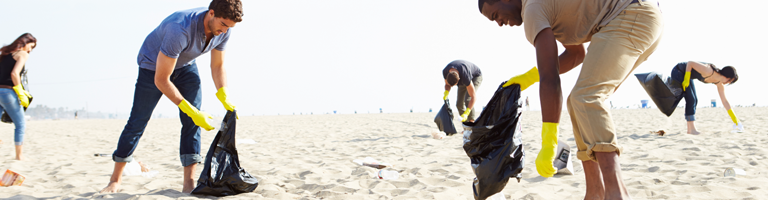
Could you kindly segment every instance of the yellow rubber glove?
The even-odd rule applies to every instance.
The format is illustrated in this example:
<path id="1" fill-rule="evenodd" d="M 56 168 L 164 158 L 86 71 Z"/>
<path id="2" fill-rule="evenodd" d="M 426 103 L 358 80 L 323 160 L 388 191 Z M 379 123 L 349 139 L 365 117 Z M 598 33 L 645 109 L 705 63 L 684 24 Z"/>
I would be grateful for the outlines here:
<path id="1" fill-rule="evenodd" d="M 220 88 L 219 88 L 216 94 L 217 98 L 221 101 L 226 110 L 230 111 L 234 111 L 235 107 L 228 99 L 227 96 L 227 89 L 226 87 L 222 87 Z"/>
<path id="2" fill-rule="evenodd" d="M 469 108 L 467 109 L 466 109 L 464 113 L 461 115 L 462 119 L 462 122 L 465 122 L 467 120 L 468 116 L 471 112 L 471 109 Z"/>
<path id="3" fill-rule="evenodd" d="M 183 99 L 179 105 L 178 106 L 181 110 L 183 112 L 193 119 L 194 123 L 207 131 L 213 130 L 214 128 L 213 126 L 208 123 L 207 119 L 212 119 L 212 116 L 204 112 L 200 111 L 184 99 Z"/>
<path id="4" fill-rule="evenodd" d="M 446 90 L 444 93 L 444 95 L 443 100 L 447 100 L 449 94 L 449 90 Z"/>
<path id="5" fill-rule="evenodd" d="M 27 108 L 29 105 L 29 96 L 30 96 L 28 92 L 24 90 L 22 85 L 20 84 L 12 87 L 13 89 L 17 95 L 21 105 L 25 108 Z"/>
<path id="6" fill-rule="evenodd" d="M 685 91 L 688 86 L 690 85 L 690 78 L 691 74 L 690 71 L 687 71 L 684 76 L 684 79 L 682 83 L 683 90 Z"/>
<path id="7" fill-rule="evenodd" d="M 537 68 L 533 67 L 532 69 L 525 73 L 520 75 L 515 76 L 509 79 L 502 87 L 507 87 L 513 84 L 519 84 L 521 88 L 521 92 L 522 91 L 526 89 L 533 84 L 537 82 L 539 82 L 539 73 Z"/>
<path id="8" fill-rule="evenodd" d="M 731 108 L 730 110 L 729 108 L 728 113 L 730 116 L 734 124 L 739 124 L 739 122 L 738 118 L 737 118 Z"/>
<path id="9" fill-rule="evenodd" d="M 542 146 L 540 151 L 537 157 L 535 162 L 538 173 L 543 177 L 552 177 L 556 172 L 556 168 L 552 165 L 556 157 L 556 151 L 558 143 L 557 141 L 558 131 L 558 123 L 544 122 L 542 126 Z"/>

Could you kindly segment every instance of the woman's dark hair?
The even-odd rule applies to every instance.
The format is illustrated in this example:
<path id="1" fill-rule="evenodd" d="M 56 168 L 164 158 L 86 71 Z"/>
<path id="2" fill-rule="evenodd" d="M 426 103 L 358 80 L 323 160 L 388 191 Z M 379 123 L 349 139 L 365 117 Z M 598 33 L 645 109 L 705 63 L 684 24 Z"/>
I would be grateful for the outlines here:
<path id="1" fill-rule="evenodd" d="M 732 80 L 729 85 L 735 83 L 738 79 L 738 75 L 734 67 L 732 66 L 727 66 L 723 68 L 719 70 L 718 69 L 718 73 Z"/>
<path id="2" fill-rule="evenodd" d="M 26 45 L 30 43 L 34 43 L 36 44 L 32 47 L 35 48 L 37 44 L 37 42 L 36 38 L 29 33 L 24 33 L 15 40 L 14 41 L 14 42 L 9 45 L 3 46 L 0 50 L 0 56 L 4 56 L 12 53 L 20 49 Z"/>
<path id="3" fill-rule="evenodd" d="M 209 9 L 214 11 L 214 16 L 223 18 L 231 20 L 235 22 L 241 22 L 243 14 L 242 8 L 242 4 L 240 0 L 214 0 L 209 4 Z"/>

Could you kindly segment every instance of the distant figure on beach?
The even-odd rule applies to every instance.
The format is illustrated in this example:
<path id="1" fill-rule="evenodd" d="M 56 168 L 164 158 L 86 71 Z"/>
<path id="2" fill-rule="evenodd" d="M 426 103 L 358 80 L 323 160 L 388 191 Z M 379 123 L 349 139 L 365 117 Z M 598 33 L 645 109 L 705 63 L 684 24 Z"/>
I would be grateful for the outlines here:
<path id="1" fill-rule="evenodd" d="M 179 107 L 181 124 L 180 160 L 184 169 L 182 193 L 190 193 L 195 185 L 193 177 L 196 165 L 204 161 L 200 153 L 201 149 L 200 126 L 208 131 L 215 129 L 207 120 L 213 118 L 208 114 L 199 110 L 202 98 L 201 83 L 195 59 L 199 56 L 210 51 L 211 73 L 217 91 L 216 95 L 227 110 L 233 111 L 235 107 L 227 98 L 227 79 L 223 62 L 226 45 L 231 33 L 228 29 L 233 27 L 242 20 L 242 3 L 238 0 L 213 0 L 208 7 L 178 11 L 165 18 L 146 38 L 138 54 L 139 73 L 134 94 L 133 106 L 127 123 L 118 141 L 117 148 L 112 155 L 115 165 L 109 184 L 100 192 L 105 193 L 118 192 L 122 179 L 122 174 L 127 162 L 133 161 L 132 155 L 159 100 L 164 95 Z"/>
<path id="2" fill-rule="evenodd" d="M 462 60 L 454 60 L 445 67 L 442 72 L 444 78 L 445 86 L 444 85 L 445 90 L 443 100 L 446 100 L 451 89 L 454 85 L 458 87 L 456 105 L 457 111 L 461 113 L 462 122 L 466 121 L 473 122 L 478 116 L 480 112 L 476 112 L 472 110 L 476 100 L 476 94 L 483 80 L 481 70 L 474 64 L 470 62 Z"/>
<path id="3" fill-rule="evenodd" d="M 0 106 L 8 115 L 12 120 L 15 126 L 14 133 L 14 142 L 16 154 L 16 160 L 23 160 L 22 151 L 23 139 L 25 132 L 26 121 L 24 108 L 29 107 L 29 98 L 31 97 L 22 84 L 21 74 L 25 71 L 25 64 L 29 57 L 31 52 L 36 47 L 37 39 L 29 33 L 24 33 L 16 39 L 11 44 L 0 47 Z"/>
<path id="4" fill-rule="evenodd" d="M 479 0 L 478 4 L 481 14 L 500 25 L 518 26 L 522 24 L 527 39 L 535 48 L 538 69 L 535 67 L 524 74 L 512 77 L 504 86 L 519 84 L 522 90 L 541 80 L 539 88 L 543 123 L 542 130 L 542 147 L 535 162 L 538 173 L 544 177 L 551 177 L 557 172 L 553 164 L 557 146 L 558 127 L 562 105 L 561 83 L 559 75 L 567 72 L 583 63 L 578 79 L 567 100 L 568 109 L 578 150 L 577 157 L 582 161 L 586 180 L 586 194 L 584 199 L 630 199 L 629 195 L 621 177 L 621 168 L 618 157 L 621 153 L 623 147 L 618 144 L 614 124 L 605 102 L 628 76 L 655 51 L 663 31 L 663 18 L 655 0 L 569 0 Z M 560 42 L 566 50 L 560 55 L 556 41 Z M 586 51 L 584 46 L 585 42 L 590 42 Z M 532 59 L 515 57 L 512 59 Z"/>
<path id="5" fill-rule="evenodd" d="M 527 95 L 526 98 L 525 102 L 526 110 L 529 111 L 530 111 L 529 100 Z"/>
<path id="6" fill-rule="evenodd" d="M 78 119 L 78 114 L 77 110 L 74 114 L 74 118 L 77 119 Z"/>
<path id="7" fill-rule="evenodd" d="M 696 129 L 694 122 L 696 107 L 698 101 L 695 86 L 692 80 L 696 79 L 704 83 L 711 83 L 717 86 L 718 93 L 724 108 L 726 109 L 734 124 L 734 128 L 743 129 L 743 126 L 734 113 L 725 95 L 724 88 L 725 84 L 729 85 L 735 83 L 738 79 L 738 75 L 734 67 L 727 66 L 720 69 L 709 63 L 691 61 L 678 63 L 671 71 L 671 78 L 681 83 L 684 91 L 683 96 L 686 102 L 684 115 L 687 122 L 687 133 L 694 135 L 701 134 Z"/>

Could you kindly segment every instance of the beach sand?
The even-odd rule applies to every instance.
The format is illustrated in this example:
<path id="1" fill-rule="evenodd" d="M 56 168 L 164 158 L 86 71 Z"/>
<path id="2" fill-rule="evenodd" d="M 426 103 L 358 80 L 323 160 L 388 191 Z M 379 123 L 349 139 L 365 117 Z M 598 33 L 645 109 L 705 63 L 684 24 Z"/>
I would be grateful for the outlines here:
<path id="1" fill-rule="evenodd" d="M 436 113 L 296 115 L 284 116 L 241 116 L 237 126 L 237 140 L 253 139 L 257 144 L 238 144 L 241 166 L 260 180 L 259 186 L 254 192 L 227 197 L 233 199 L 473 199 L 471 183 L 474 177 L 469 160 L 462 148 L 461 133 L 438 140 L 430 135 L 437 130 L 433 120 Z M 766 199 L 768 195 L 768 124 L 768 108 L 735 108 L 736 113 L 747 126 L 746 133 L 731 133 L 731 121 L 723 108 L 698 108 L 697 125 L 702 135 L 686 135 L 682 108 L 668 118 L 655 109 L 630 109 L 612 110 L 618 133 L 618 140 L 625 149 L 620 158 L 624 181 L 633 199 Z M 24 150 L 25 161 L 13 161 L 13 125 L 0 123 L 0 170 L 9 169 L 26 176 L 22 186 L 0 187 L 0 199 L 75 199 L 98 198 L 133 199 L 188 199 L 213 197 L 182 194 L 182 168 L 178 156 L 179 131 L 181 126 L 178 119 L 152 119 L 134 154 L 135 158 L 160 173 L 154 177 L 124 176 L 121 193 L 97 194 L 107 184 L 114 164 L 110 157 L 94 157 L 96 153 L 112 154 L 126 120 L 84 120 L 28 121 Z M 527 155 L 521 183 L 512 178 L 502 192 L 507 199 L 582 199 L 585 191 L 584 176 L 580 161 L 573 161 L 575 174 L 543 178 L 536 173 L 534 161 L 540 146 L 541 112 L 523 112 L 523 137 Z M 375 178 L 377 169 L 356 164 L 351 160 L 369 157 L 391 164 L 401 174 L 398 180 L 382 180 Z M 559 138 L 576 150 L 568 114 L 564 111 L 560 126 Z M 206 154 L 216 131 L 202 132 L 202 155 Z M 723 172 L 728 166 L 746 170 L 747 176 L 723 177 Z M 657 130 L 665 130 L 665 136 L 650 134 Z M 199 164 L 195 179 L 203 169 Z"/>

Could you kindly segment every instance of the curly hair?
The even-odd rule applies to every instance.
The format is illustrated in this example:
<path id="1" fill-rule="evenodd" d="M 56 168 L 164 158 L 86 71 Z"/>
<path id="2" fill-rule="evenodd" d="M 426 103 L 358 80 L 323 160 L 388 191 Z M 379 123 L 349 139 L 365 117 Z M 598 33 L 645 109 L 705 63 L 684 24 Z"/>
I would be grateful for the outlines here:
<path id="1" fill-rule="evenodd" d="M 242 9 L 242 4 L 240 0 L 213 0 L 209 6 L 209 10 L 214 10 L 214 16 L 223 18 L 231 20 L 235 22 L 241 22 L 243 14 Z"/>

